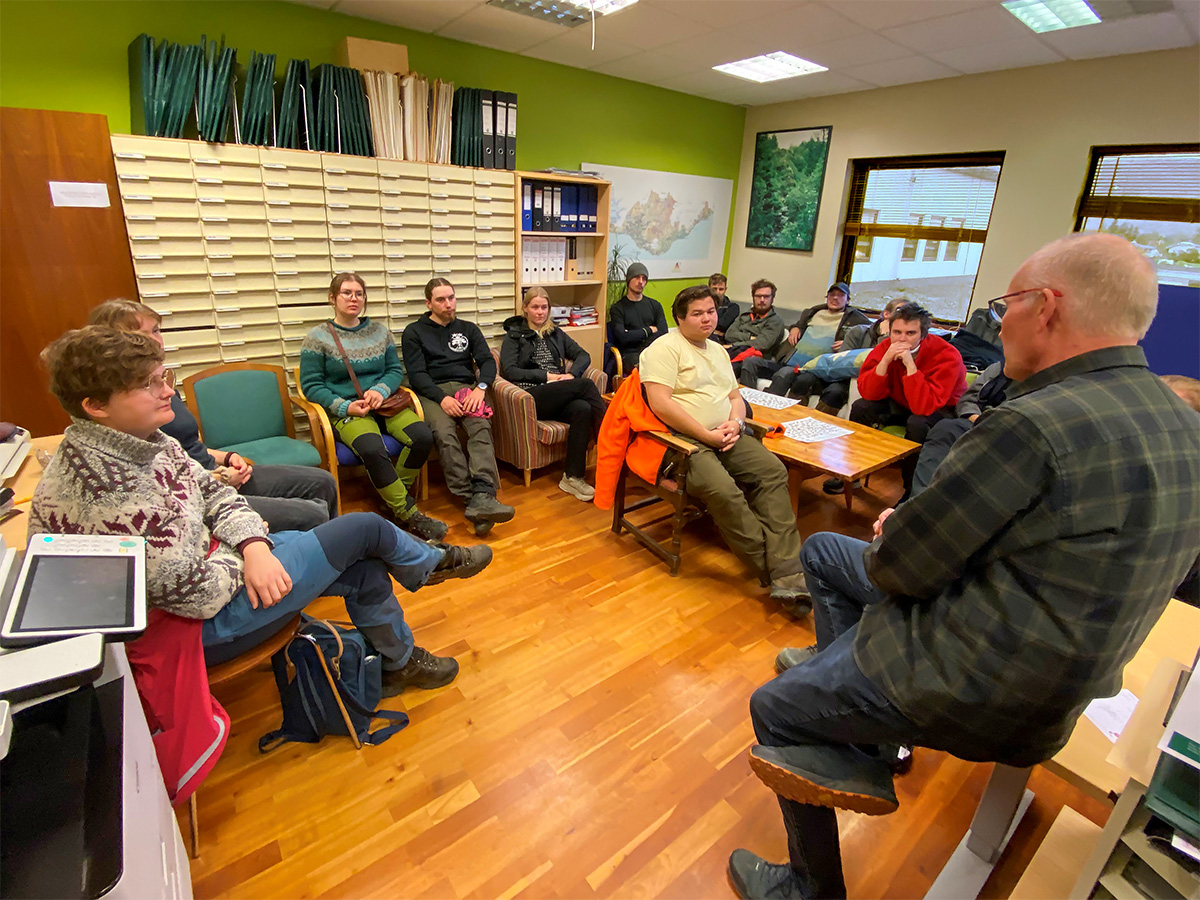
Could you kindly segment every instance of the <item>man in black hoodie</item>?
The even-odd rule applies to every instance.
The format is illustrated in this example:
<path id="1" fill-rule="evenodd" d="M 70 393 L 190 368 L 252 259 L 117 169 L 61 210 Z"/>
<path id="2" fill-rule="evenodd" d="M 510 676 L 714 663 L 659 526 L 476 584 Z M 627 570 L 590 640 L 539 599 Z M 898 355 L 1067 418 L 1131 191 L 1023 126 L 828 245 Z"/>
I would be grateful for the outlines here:
<path id="1" fill-rule="evenodd" d="M 447 279 L 435 277 L 424 286 L 428 312 L 404 330 L 401 341 L 402 356 L 409 382 L 420 398 L 425 420 L 433 432 L 448 489 L 466 502 L 465 518 L 473 524 L 477 535 L 486 534 L 495 524 L 512 520 L 515 509 L 496 500 L 499 482 L 489 419 L 479 414 L 484 406 L 485 392 L 496 377 L 496 365 L 480 329 L 473 323 L 457 319 L 455 290 Z M 465 455 L 457 430 L 460 423 L 468 435 Z"/>

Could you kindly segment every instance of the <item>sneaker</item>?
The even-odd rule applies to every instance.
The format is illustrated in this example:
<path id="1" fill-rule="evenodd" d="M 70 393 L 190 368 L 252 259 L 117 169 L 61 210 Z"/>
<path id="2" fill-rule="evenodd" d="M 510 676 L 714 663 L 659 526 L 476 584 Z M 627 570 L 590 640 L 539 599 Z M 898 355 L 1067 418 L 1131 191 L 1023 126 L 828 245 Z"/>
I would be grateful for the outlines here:
<path id="1" fill-rule="evenodd" d="M 871 756 L 849 745 L 817 743 L 784 747 L 772 747 L 757 745 L 751 749 L 750 765 L 757 777 L 780 796 L 803 804 L 846 809 L 870 815 L 881 815 L 893 812 L 898 808 L 891 771 L 883 758 Z"/>
<path id="2" fill-rule="evenodd" d="M 426 586 L 434 585 L 450 579 L 473 577 L 489 565 L 493 557 L 492 549 L 484 544 L 471 547 L 439 544 L 437 546 L 446 551 L 426 582 Z"/>
<path id="3" fill-rule="evenodd" d="M 482 492 L 478 492 L 473 494 L 465 509 L 465 518 L 474 524 L 481 522 L 488 522 L 493 524 L 507 522 L 514 517 L 516 511 L 513 507 L 500 503 L 495 496 Z"/>
<path id="4" fill-rule="evenodd" d="M 772 864 L 745 849 L 737 849 L 731 854 L 728 865 L 729 879 L 737 895 L 745 900 L 766 900 L 770 898 L 805 900 L 791 866 L 786 864 Z"/>
<path id="5" fill-rule="evenodd" d="M 823 484 L 823 491 L 828 494 L 838 494 L 843 493 L 845 485 L 844 480 L 834 477 L 826 480 Z M 861 488 L 861 482 L 857 479 L 852 482 L 851 487 L 854 491 Z"/>
<path id="6" fill-rule="evenodd" d="M 403 667 L 397 670 L 385 670 L 382 674 L 382 696 L 386 698 L 398 695 L 409 687 L 428 690 L 444 686 L 452 682 L 458 674 L 460 664 L 452 657 L 437 657 L 419 646 L 414 648 L 409 660 Z"/>
<path id="7" fill-rule="evenodd" d="M 771 599 L 786 605 L 790 608 L 804 612 L 811 610 L 811 595 L 807 587 L 804 572 L 776 577 L 771 581 L 770 594 Z"/>
<path id="8" fill-rule="evenodd" d="M 807 661 L 816 656 L 819 650 L 815 644 L 801 648 L 785 648 L 778 653 L 775 659 L 775 669 L 777 674 L 781 674 L 788 669 Z"/>
<path id="9" fill-rule="evenodd" d="M 404 530 L 425 541 L 430 542 L 440 541 L 448 533 L 448 527 L 446 523 L 426 515 L 415 509 L 407 518 L 398 521 L 399 526 Z"/>
<path id="10" fill-rule="evenodd" d="M 573 496 L 579 500 L 585 502 L 591 502 L 595 495 L 595 491 L 593 487 L 586 482 L 583 478 L 564 475 L 558 485 L 559 489 Z"/>

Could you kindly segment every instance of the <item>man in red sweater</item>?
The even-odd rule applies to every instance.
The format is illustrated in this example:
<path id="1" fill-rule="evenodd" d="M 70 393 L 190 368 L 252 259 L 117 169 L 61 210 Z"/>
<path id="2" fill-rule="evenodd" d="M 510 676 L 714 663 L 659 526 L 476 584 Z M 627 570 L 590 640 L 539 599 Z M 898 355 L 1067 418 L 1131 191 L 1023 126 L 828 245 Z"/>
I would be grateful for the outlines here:
<path id="1" fill-rule="evenodd" d="M 857 382 L 861 397 L 851 408 L 849 420 L 878 428 L 904 424 L 906 439 L 922 444 L 933 425 L 942 419 L 954 416 L 956 403 L 966 390 L 966 369 L 959 351 L 948 342 L 929 333 L 931 314 L 919 305 L 908 303 L 896 309 L 889 323 L 889 337 L 878 344 L 863 363 Z M 902 461 L 902 474 L 906 497 L 910 489 L 917 458 L 915 454 Z M 842 493 L 842 479 L 831 478 L 823 486 L 826 493 Z"/>

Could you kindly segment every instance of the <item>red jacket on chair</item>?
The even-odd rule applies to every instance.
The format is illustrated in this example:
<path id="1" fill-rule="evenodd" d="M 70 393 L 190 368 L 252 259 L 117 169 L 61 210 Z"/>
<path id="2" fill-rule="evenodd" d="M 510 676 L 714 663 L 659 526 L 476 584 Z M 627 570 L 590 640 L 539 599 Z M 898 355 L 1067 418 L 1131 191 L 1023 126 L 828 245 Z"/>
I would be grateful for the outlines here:
<path id="1" fill-rule="evenodd" d="M 151 608 L 145 633 L 137 640 L 126 645 L 126 653 L 152 736 L 160 768 L 172 805 L 179 805 L 188 799 L 215 765 L 225 745 L 230 729 L 230 717 L 210 693 L 202 643 L 203 620 L 185 618 Z"/>
<path id="2" fill-rule="evenodd" d="M 864 400 L 878 401 L 890 398 L 916 415 L 928 416 L 944 407 L 956 404 L 967 389 L 965 365 L 958 350 L 942 338 L 926 334 L 914 358 L 917 370 L 913 375 L 907 375 L 904 363 L 894 360 L 883 377 L 876 374 L 875 369 L 890 345 L 890 338 L 884 338 L 868 355 L 861 368 L 857 381 L 860 394 Z"/>
<path id="3" fill-rule="evenodd" d="M 596 482 L 594 504 L 601 509 L 612 509 L 622 464 L 627 462 L 631 470 L 644 480 L 652 484 L 656 483 L 665 450 L 662 444 L 639 433 L 652 431 L 667 432 L 668 428 L 650 409 L 643 396 L 638 371 L 634 368 L 622 383 L 612 400 L 603 420 L 597 440 Z"/>

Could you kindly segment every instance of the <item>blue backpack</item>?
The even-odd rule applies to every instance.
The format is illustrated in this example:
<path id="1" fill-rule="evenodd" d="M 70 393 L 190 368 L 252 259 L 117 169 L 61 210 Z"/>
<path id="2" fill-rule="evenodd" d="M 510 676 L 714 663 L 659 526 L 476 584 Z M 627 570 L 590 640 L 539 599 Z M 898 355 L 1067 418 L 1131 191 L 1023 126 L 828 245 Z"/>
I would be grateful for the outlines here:
<path id="1" fill-rule="evenodd" d="M 381 744 L 408 724 L 410 719 L 405 713 L 378 709 L 382 694 L 382 673 L 380 657 L 362 635 L 346 623 L 338 623 L 302 616 L 302 624 L 295 637 L 271 658 L 283 713 L 282 727 L 262 736 L 259 741 L 260 753 L 267 753 L 287 742 L 317 743 L 327 734 L 351 735 L 357 746 Z M 370 732 L 374 719 L 388 720 L 391 724 Z"/>

